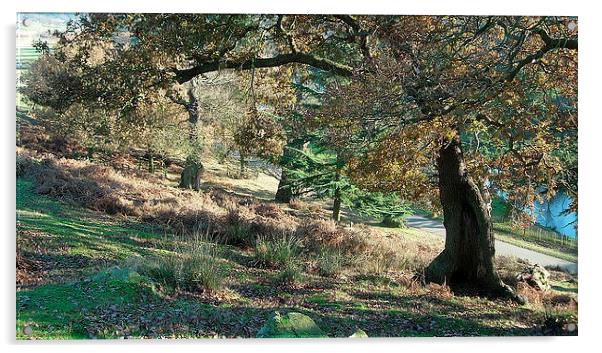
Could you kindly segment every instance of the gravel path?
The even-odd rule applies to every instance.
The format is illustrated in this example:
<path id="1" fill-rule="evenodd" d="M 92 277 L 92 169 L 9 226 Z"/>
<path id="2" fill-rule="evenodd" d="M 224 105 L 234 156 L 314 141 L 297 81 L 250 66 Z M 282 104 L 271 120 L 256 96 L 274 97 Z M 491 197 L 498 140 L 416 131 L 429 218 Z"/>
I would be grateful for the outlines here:
<path id="1" fill-rule="evenodd" d="M 495 242 L 496 255 L 512 256 L 545 266 L 557 266 L 571 273 L 576 274 L 577 272 L 577 264 L 573 262 L 568 261 L 517 246 L 497 240 Z M 410 227 L 426 231 L 433 233 L 445 238 L 445 229 L 443 223 L 439 221 L 416 215 L 406 218 L 406 224 Z"/>

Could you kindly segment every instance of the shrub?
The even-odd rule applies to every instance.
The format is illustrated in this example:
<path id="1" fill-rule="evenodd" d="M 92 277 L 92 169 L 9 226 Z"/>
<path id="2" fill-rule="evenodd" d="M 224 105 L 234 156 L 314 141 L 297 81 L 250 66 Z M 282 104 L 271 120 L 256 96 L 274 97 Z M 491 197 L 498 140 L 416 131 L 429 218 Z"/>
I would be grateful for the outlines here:
<path id="1" fill-rule="evenodd" d="M 178 286 L 178 278 L 181 271 L 181 260 L 174 253 L 159 257 L 155 257 L 148 261 L 144 262 L 138 266 L 137 270 L 141 273 L 148 276 L 158 283 L 165 286 L 175 288 Z"/>
<path id="2" fill-rule="evenodd" d="M 192 290 L 202 290 L 210 292 L 214 292 L 220 289 L 222 285 L 222 277 L 220 273 L 221 270 L 216 260 L 212 255 L 206 256 L 192 255 L 184 260 L 182 268 L 182 272 L 181 285 L 183 289 Z"/>
<path id="3" fill-rule="evenodd" d="M 289 202 L 289 207 L 296 210 L 303 211 L 308 211 L 309 209 L 309 204 L 306 202 L 299 199 L 291 199 Z"/>
<path id="4" fill-rule="evenodd" d="M 27 171 L 31 166 L 33 162 L 32 159 L 28 158 L 28 157 L 21 154 L 17 154 L 16 157 L 16 176 L 18 177 L 22 177 L 26 175 Z"/>
<path id="5" fill-rule="evenodd" d="M 368 255 L 366 261 L 364 262 L 365 270 L 370 273 L 379 274 L 379 275 L 389 271 L 395 267 L 397 261 L 397 257 L 395 252 L 391 250 L 382 248 L 374 248 L 372 252 Z"/>
<path id="6" fill-rule="evenodd" d="M 255 248 L 255 262 L 258 266 L 274 268 L 284 268 L 295 262 L 296 265 L 299 249 L 297 240 L 291 236 L 285 236 L 270 240 L 264 238 L 260 238 L 256 241 Z"/>
<path id="7" fill-rule="evenodd" d="M 551 307 L 546 307 L 544 311 L 544 316 L 541 330 L 544 335 L 552 335 L 556 336 L 565 335 L 578 335 L 577 319 L 573 311 L 568 311 L 564 309 L 555 309 Z"/>
<path id="8" fill-rule="evenodd" d="M 318 252 L 323 247 L 327 247 L 337 249 L 343 254 L 347 255 L 351 254 L 356 255 L 365 253 L 369 247 L 367 240 L 370 236 L 370 231 L 368 227 L 363 227 L 359 226 L 352 229 L 346 229 L 336 225 L 335 221 L 329 220 L 310 220 L 301 224 L 296 231 L 297 237 L 302 240 L 309 250 Z"/>
<path id="9" fill-rule="evenodd" d="M 257 205 L 255 208 L 255 212 L 259 215 L 263 217 L 270 218 L 279 218 L 283 213 L 280 207 L 277 205 L 273 203 L 264 203 Z"/>

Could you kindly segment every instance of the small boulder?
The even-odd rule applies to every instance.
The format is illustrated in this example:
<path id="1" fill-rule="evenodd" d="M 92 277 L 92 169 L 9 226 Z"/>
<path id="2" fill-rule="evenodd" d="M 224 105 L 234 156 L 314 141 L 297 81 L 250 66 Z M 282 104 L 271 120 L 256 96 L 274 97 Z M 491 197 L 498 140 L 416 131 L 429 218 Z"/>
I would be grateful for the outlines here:
<path id="1" fill-rule="evenodd" d="M 366 334 L 366 332 L 361 329 L 358 328 L 355 332 L 355 333 L 348 337 L 353 338 L 366 338 L 370 337 Z"/>
<path id="2" fill-rule="evenodd" d="M 309 316 L 295 312 L 289 312 L 288 314 L 282 315 L 278 312 L 274 312 L 276 313 L 269 319 L 264 324 L 257 334 L 257 338 L 323 338 L 327 337 L 326 335 Z"/>
<path id="3" fill-rule="evenodd" d="M 517 277 L 518 280 L 525 282 L 530 285 L 530 286 L 542 291 L 546 291 L 550 289 L 549 277 L 550 275 L 548 271 L 540 265 L 536 264 L 528 267 L 523 270 Z"/>

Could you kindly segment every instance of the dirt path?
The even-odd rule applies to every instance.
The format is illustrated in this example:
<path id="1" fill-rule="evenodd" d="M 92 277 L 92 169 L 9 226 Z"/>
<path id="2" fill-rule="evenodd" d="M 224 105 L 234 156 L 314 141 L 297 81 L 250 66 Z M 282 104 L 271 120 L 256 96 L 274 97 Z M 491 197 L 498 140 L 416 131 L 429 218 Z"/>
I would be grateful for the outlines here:
<path id="1" fill-rule="evenodd" d="M 557 258 L 534 251 L 496 240 L 495 243 L 496 255 L 512 256 L 545 266 L 557 266 L 571 273 L 576 274 L 578 270 L 576 263 Z M 414 215 L 406 218 L 406 224 L 410 227 L 436 234 L 444 238 L 445 236 L 445 229 L 443 224 L 439 221 L 433 220 L 418 215 Z"/>

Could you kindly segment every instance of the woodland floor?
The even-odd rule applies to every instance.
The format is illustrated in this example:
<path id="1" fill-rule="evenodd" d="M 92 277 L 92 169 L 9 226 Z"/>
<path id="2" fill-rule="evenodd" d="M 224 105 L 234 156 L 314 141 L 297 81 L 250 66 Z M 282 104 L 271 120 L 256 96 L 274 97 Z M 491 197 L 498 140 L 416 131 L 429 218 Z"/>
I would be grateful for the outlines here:
<path id="1" fill-rule="evenodd" d="M 174 240 L 166 230 L 132 217 L 111 215 L 35 193 L 36 182 L 29 178 L 17 178 L 17 339 L 115 338 L 172 338 L 179 337 L 212 338 L 254 337 L 267 318 L 275 312 L 297 311 L 309 315 L 331 337 L 348 337 L 359 327 L 372 337 L 424 336 L 541 335 L 577 334 L 558 323 L 577 322 L 577 279 L 560 272 L 552 272 L 552 290 L 546 296 L 530 291 L 531 303 L 525 306 L 471 296 L 455 295 L 444 287 L 420 285 L 407 279 L 406 274 L 394 270 L 371 273 L 345 272 L 335 279 L 304 272 L 298 285 L 277 284 L 275 270 L 257 268 L 252 263 L 253 249 L 220 245 L 219 260 L 225 279 L 224 290 L 210 294 L 158 290 L 151 282 L 132 279 L 129 265 L 135 258 L 163 254 Z M 207 186 L 268 201 L 276 188 L 269 174 L 256 172 L 246 179 L 231 178 L 232 170 L 208 163 Z M 414 246 L 418 249 L 435 249 L 443 247 L 442 240 L 431 234 L 410 229 L 395 229 L 380 227 L 374 222 L 367 223 L 393 246 Z M 507 266 L 507 276 L 514 277 L 520 265 L 510 258 L 499 266 Z M 312 207 L 312 200 L 301 207 L 283 209 L 303 218 L 303 207 Z M 163 183 L 173 187 L 177 176 L 170 173 Z M 317 207 L 324 217 L 328 216 L 328 205 L 321 203 Z M 346 215 L 357 222 L 362 220 Z"/>

